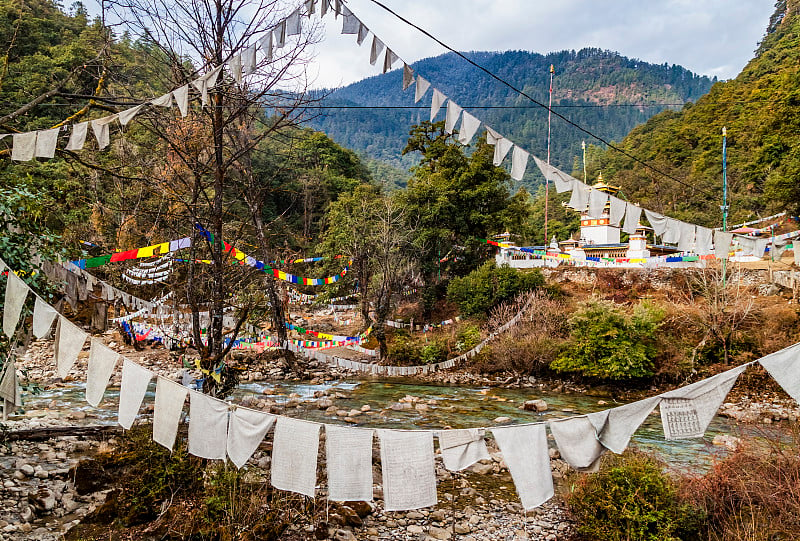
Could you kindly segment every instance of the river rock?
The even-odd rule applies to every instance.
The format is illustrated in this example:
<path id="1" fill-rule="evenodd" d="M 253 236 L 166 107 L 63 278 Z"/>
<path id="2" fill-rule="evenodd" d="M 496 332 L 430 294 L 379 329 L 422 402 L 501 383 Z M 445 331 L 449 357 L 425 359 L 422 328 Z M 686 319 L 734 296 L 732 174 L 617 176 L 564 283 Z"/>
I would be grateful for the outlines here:
<path id="1" fill-rule="evenodd" d="M 548 410 L 548 405 L 545 400 L 541 399 L 536 399 L 534 400 L 529 400 L 524 402 L 523 407 L 524 410 L 529 411 L 542 412 Z"/>
<path id="2" fill-rule="evenodd" d="M 512 418 L 504 416 L 499 417 L 495 418 L 493 422 L 496 424 L 505 424 L 510 422 Z"/>
<path id="3" fill-rule="evenodd" d="M 85 459 L 77 463 L 71 472 L 74 482 L 76 492 L 80 495 L 86 495 L 100 490 L 106 487 L 110 481 L 110 477 L 96 460 L 90 459 Z"/>
<path id="4" fill-rule="evenodd" d="M 32 477 L 34 475 L 35 471 L 34 467 L 32 465 L 28 464 L 22 464 L 24 465 L 20 466 L 19 471 L 23 473 L 24 475 L 28 477 Z"/>
<path id="5" fill-rule="evenodd" d="M 435 527 L 431 527 L 428 532 L 428 535 L 434 539 L 441 540 L 447 540 L 451 538 L 451 533 L 447 529 Z"/>
<path id="6" fill-rule="evenodd" d="M 321 398 L 317 400 L 316 404 L 317 408 L 321 410 L 325 410 L 331 407 L 333 407 L 333 402 L 334 401 L 329 398 Z"/>

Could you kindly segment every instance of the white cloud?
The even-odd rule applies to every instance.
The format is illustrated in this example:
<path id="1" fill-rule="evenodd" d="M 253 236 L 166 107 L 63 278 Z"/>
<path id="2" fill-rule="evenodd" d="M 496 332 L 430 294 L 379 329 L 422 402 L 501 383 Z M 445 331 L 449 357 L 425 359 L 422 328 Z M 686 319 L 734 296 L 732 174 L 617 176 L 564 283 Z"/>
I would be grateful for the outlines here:
<path id="1" fill-rule="evenodd" d="M 724 78 L 735 77 L 750 58 L 763 34 L 774 5 L 772 0 L 733 2 L 726 0 L 669 0 L 658 2 L 635 0 L 609 0 L 602 2 L 583 0 L 562 0 L 556 3 L 531 0 L 382 0 L 385 4 L 457 50 L 499 50 L 518 49 L 544 53 L 566 49 L 593 47 L 618 51 L 623 55 L 655 63 L 679 64 L 697 73 Z M 354 36 L 339 36 L 341 22 L 329 18 L 325 24 L 326 31 L 317 50 L 318 65 L 311 67 L 312 73 L 317 73 L 316 85 L 330 87 L 349 83 L 380 72 L 368 62 L 368 40 L 359 51 Z M 369 0 L 348 0 L 349 7 L 402 58 L 410 62 L 446 52 L 440 45 L 392 16 Z"/>

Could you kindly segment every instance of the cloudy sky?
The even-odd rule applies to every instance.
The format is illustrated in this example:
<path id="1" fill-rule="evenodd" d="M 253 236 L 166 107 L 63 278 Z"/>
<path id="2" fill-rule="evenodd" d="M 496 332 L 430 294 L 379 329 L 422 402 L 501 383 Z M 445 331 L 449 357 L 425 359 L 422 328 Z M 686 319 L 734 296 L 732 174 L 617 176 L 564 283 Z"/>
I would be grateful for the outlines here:
<path id="1" fill-rule="evenodd" d="M 725 79 L 735 77 L 752 56 L 774 9 L 774 0 L 537 0 L 381 0 L 384 4 L 458 50 L 526 50 L 543 53 L 561 50 L 594 47 L 617 51 L 624 55 L 654 63 L 679 64 L 697 73 Z M 340 35 L 341 21 L 328 17 L 321 43 L 317 46 L 316 63 L 309 68 L 316 87 L 336 87 L 378 73 L 369 63 L 368 39 L 359 50 L 352 35 Z M 369 0 L 347 0 L 352 11 L 402 58 L 409 62 L 446 52 L 441 46 L 393 17 Z"/>

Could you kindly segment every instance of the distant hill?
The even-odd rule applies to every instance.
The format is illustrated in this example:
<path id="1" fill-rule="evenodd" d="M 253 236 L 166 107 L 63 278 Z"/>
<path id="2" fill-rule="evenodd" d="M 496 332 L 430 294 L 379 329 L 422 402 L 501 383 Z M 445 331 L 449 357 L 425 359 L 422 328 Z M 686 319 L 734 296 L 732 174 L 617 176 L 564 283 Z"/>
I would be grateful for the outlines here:
<path id="1" fill-rule="evenodd" d="M 679 179 L 692 188 L 662 177 L 614 151 L 598 152 L 590 164 L 590 175 L 601 169 L 605 178 L 621 185 L 629 198 L 678 218 L 715 226 L 721 225 L 722 173 L 722 127 L 727 127 L 729 199 L 731 221 L 738 222 L 786 209 L 797 215 L 800 210 L 800 0 L 779 0 L 764 37 L 753 58 L 735 79 L 715 84 L 707 95 L 678 112 L 663 112 L 632 131 L 621 144 L 627 151 Z"/>
<path id="2" fill-rule="evenodd" d="M 580 51 L 562 51 L 545 55 L 523 51 L 467 53 L 469 57 L 543 103 L 547 103 L 550 65 L 555 67 L 553 104 L 561 114 L 607 139 L 620 140 L 632 129 L 667 107 L 661 106 L 625 107 L 629 104 L 681 104 L 696 100 L 706 93 L 715 81 L 675 65 L 656 65 L 624 57 L 616 53 L 597 49 L 584 49 Z M 515 93 L 454 54 L 450 53 L 416 62 L 412 68 L 470 112 L 525 148 L 541 156 L 546 155 L 547 137 L 547 111 Z M 369 157 L 404 170 L 417 162 L 417 156 L 400 157 L 411 125 L 429 118 L 430 89 L 418 109 L 323 109 L 311 125 L 326 133 L 339 143 Z M 372 77 L 330 92 L 324 102 L 327 106 L 413 106 L 414 90 L 401 91 L 402 69 Z M 587 136 L 554 117 L 552 131 L 552 163 L 570 170 L 581 152 L 581 142 Z M 537 172 L 529 171 L 524 183 L 532 187 L 541 180 Z M 523 107 L 519 108 L 485 108 L 492 107 Z"/>

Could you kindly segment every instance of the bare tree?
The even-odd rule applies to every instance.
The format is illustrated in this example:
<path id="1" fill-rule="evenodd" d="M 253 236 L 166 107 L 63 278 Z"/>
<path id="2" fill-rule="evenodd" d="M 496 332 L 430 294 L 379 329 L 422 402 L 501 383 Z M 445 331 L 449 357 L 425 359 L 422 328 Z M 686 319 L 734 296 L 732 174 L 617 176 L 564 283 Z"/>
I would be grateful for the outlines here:
<path id="1" fill-rule="evenodd" d="M 706 268 L 694 273 L 686 274 L 686 283 L 681 292 L 681 303 L 676 311 L 678 317 L 703 329 L 703 337 L 693 350 L 692 360 L 693 364 L 698 351 L 711 340 L 716 341 L 723 349 L 724 363 L 728 362 L 732 342 L 737 332 L 756 320 L 757 311 L 751 291 L 745 286 L 741 284 L 740 275 L 736 272 L 724 274 L 720 268 Z"/>
<path id="2" fill-rule="evenodd" d="M 171 222 L 176 230 L 191 228 L 192 244 L 182 294 L 191 309 L 193 339 L 201 354 L 201 366 L 205 371 L 218 370 L 254 304 L 269 305 L 274 328 L 282 341 L 286 338 L 283 300 L 272 274 L 251 265 L 231 265 L 244 258 L 235 248 L 248 240 L 260 248 L 254 253 L 266 263 L 277 255 L 271 247 L 263 210 L 268 191 L 262 189 L 252 171 L 252 159 L 266 140 L 301 121 L 308 98 L 305 65 L 309 59 L 308 48 L 315 38 L 315 28 L 309 22 L 298 36 L 286 37 L 285 47 L 273 49 L 271 36 L 277 24 L 288 15 L 276 0 L 176 0 L 111 0 L 111 9 L 135 36 L 153 45 L 148 50 L 154 62 L 167 63 L 171 77 L 166 86 L 175 88 L 192 82 L 201 74 L 221 69 L 218 84 L 208 89 L 208 106 L 193 107 L 185 119 L 151 110 L 144 124 L 166 145 L 167 155 L 161 171 L 149 171 L 143 181 L 155 192 L 167 198 Z M 257 61 L 240 78 L 237 61 L 247 55 L 258 45 Z M 202 339 L 199 313 L 208 309 L 211 321 L 206 344 Z M 233 307 L 236 321 L 226 333 L 223 323 L 223 313 Z M 202 91 L 190 87 L 192 96 L 203 99 Z M 214 383 L 209 377 L 206 390 L 213 393 Z M 233 73 L 221 68 L 234 64 Z M 257 295 L 262 286 L 267 295 Z"/>

